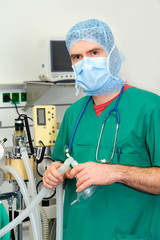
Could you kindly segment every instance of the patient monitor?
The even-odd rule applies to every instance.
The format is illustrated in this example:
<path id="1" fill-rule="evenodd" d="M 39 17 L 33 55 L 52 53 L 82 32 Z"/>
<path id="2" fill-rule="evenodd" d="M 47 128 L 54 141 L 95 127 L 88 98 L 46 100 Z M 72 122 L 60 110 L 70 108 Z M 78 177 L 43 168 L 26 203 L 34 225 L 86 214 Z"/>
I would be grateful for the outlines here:
<path id="1" fill-rule="evenodd" d="M 45 57 L 43 65 L 42 63 L 42 68 L 40 74 L 39 72 L 39 76 L 40 80 L 46 81 L 50 81 L 54 82 L 59 81 L 69 83 L 71 83 L 75 81 L 75 78 L 69 54 L 66 47 L 65 42 L 64 40 L 46 40 L 45 49 Z"/>

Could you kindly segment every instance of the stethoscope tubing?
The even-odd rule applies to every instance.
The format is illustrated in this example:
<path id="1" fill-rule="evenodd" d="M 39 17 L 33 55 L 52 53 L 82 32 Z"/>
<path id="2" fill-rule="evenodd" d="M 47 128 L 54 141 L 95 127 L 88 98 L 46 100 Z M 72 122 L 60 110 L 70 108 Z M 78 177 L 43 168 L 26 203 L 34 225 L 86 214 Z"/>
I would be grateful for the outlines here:
<path id="1" fill-rule="evenodd" d="M 120 117 L 118 109 L 114 107 L 114 108 L 109 111 L 105 117 L 103 121 L 103 124 L 105 124 L 105 122 L 108 117 L 111 113 L 115 111 L 117 116 L 117 121 L 116 121 L 118 125 L 120 122 Z"/>
<path id="2" fill-rule="evenodd" d="M 92 97 L 90 96 L 87 100 L 80 114 L 78 119 L 74 128 L 70 142 L 68 148 L 71 149 L 72 144 L 76 131 L 80 121 L 87 106 Z"/>
<path id="3" fill-rule="evenodd" d="M 117 134 L 119 126 L 120 120 L 120 115 L 118 110 L 117 107 L 120 100 L 123 92 L 124 86 L 121 89 L 120 93 L 115 104 L 114 108 L 109 111 L 106 115 L 103 121 L 101 130 L 100 135 L 98 141 L 96 153 L 96 160 L 99 162 L 104 163 L 108 163 L 112 160 L 115 150 L 116 142 L 117 138 Z M 115 111 L 116 113 L 117 118 L 116 122 L 117 122 L 116 126 L 116 130 L 114 144 L 112 153 L 111 157 L 108 162 L 104 159 L 100 160 L 98 160 L 98 152 L 101 139 L 103 131 L 105 124 L 106 121 L 110 114 Z M 87 106 L 92 97 L 91 95 L 87 100 L 79 116 L 73 131 L 71 139 L 68 148 L 67 146 L 67 151 L 68 153 L 71 148 L 76 131 L 80 121 Z"/>

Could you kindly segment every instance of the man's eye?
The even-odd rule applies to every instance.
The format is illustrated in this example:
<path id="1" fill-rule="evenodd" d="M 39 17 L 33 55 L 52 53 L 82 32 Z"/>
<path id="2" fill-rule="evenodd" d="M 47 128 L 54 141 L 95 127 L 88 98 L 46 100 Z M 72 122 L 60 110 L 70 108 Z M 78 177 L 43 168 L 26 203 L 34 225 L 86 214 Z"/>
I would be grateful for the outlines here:
<path id="1" fill-rule="evenodd" d="M 71 60 L 73 65 L 82 59 L 81 55 L 73 55 L 72 57 L 71 55 Z"/>
<path id="2" fill-rule="evenodd" d="M 98 51 L 94 51 L 93 50 L 92 55 L 94 55 L 94 56 L 98 54 Z"/>
<path id="3" fill-rule="evenodd" d="M 79 60 L 80 58 L 79 54 L 78 56 L 77 54 L 75 57 L 74 55 L 74 60 Z"/>

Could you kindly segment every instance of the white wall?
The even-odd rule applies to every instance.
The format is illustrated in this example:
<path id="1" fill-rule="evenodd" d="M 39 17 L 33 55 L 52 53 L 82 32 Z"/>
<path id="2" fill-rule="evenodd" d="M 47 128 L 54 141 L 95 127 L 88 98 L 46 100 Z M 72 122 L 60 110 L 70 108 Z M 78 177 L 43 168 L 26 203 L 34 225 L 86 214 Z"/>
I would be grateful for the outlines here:
<path id="1" fill-rule="evenodd" d="M 0 0 L 0 28 L 1 32 L 0 43 L 0 83 L 22 82 L 28 80 L 37 80 L 44 54 L 44 40 L 49 37 L 57 39 L 64 39 L 69 28 L 78 21 L 85 20 L 91 18 L 98 18 L 108 23 L 112 30 L 118 47 L 125 53 L 126 60 L 123 66 L 123 75 L 126 80 L 137 86 L 150 90 L 159 94 L 160 92 L 159 82 L 160 74 L 160 44 L 159 46 L 160 38 L 159 24 L 160 22 L 160 0 L 136 0 L 132 1 L 124 0 L 83 0 L 79 1 L 67 0 L 11 0 Z"/>

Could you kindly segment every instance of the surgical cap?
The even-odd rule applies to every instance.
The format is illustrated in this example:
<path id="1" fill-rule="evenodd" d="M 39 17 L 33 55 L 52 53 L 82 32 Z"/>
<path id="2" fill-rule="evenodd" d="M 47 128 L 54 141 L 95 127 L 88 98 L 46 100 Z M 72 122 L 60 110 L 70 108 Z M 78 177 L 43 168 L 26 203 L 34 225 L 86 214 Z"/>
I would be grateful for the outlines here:
<path id="1" fill-rule="evenodd" d="M 66 46 L 68 50 L 69 54 L 71 46 L 80 40 L 88 41 L 97 43 L 98 44 L 104 49 L 108 56 L 109 56 L 110 53 L 114 45 L 114 38 L 112 33 L 110 29 L 107 24 L 99 20 L 95 19 L 92 19 L 84 21 L 78 23 L 71 28 L 67 34 L 66 39 Z M 121 59 L 120 54 L 116 46 L 116 44 L 110 56 L 109 62 L 110 66 L 110 71 L 112 75 L 116 75 L 119 73 L 121 65 Z"/>

